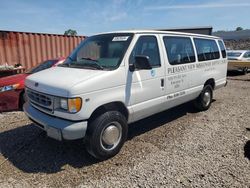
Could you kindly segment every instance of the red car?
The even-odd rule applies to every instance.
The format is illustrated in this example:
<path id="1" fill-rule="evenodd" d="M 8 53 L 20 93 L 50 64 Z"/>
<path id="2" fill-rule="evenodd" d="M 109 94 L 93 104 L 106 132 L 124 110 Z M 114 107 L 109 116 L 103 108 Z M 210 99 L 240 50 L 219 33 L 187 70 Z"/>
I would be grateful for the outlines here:
<path id="1" fill-rule="evenodd" d="M 22 109 L 22 106 L 25 100 L 24 99 L 24 86 L 25 78 L 31 74 L 41 71 L 48 68 L 56 66 L 64 62 L 65 58 L 61 58 L 57 59 L 53 59 L 42 62 L 42 63 L 23 74 L 19 74 L 0 78 L 0 112 L 4 111 L 8 111 Z"/>

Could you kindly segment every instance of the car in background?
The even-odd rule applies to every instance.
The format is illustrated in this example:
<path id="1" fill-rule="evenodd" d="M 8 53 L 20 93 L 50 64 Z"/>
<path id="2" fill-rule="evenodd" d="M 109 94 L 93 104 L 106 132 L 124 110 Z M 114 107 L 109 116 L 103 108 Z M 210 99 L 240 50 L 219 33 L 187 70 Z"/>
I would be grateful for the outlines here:
<path id="1" fill-rule="evenodd" d="M 31 74 L 33 74 L 41 71 L 58 65 L 64 62 L 65 58 L 60 58 L 56 59 L 46 60 L 23 74 L 19 74 L 0 78 L 0 112 L 7 111 L 22 109 L 25 99 L 24 92 L 24 88 L 25 78 Z"/>
<path id="2" fill-rule="evenodd" d="M 250 61 L 250 51 L 248 50 L 229 50 L 231 51 L 227 51 L 228 60 L 235 60 L 246 61 Z"/>
<path id="3" fill-rule="evenodd" d="M 249 65 L 250 63 L 250 50 L 231 50 L 227 51 L 228 60 L 235 61 L 249 61 Z M 245 75 L 249 70 L 249 68 L 245 67 L 230 66 L 230 62 L 228 65 L 228 70 L 237 70 L 242 71 Z"/>

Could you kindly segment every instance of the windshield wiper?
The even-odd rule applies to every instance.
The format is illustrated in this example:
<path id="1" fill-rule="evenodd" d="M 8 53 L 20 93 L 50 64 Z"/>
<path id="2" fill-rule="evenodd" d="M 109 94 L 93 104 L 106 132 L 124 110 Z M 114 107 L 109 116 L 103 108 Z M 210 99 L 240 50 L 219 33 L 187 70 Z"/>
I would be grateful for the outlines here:
<path id="1" fill-rule="evenodd" d="M 80 59 L 93 61 L 96 62 L 98 62 L 98 60 L 90 58 L 91 57 L 81 57 Z"/>
<path id="2" fill-rule="evenodd" d="M 103 66 L 99 64 L 94 61 L 91 63 L 85 63 L 81 65 L 84 66 L 92 67 L 102 70 L 105 68 Z"/>
<path id="3" fill-rule="evenodd" d="M 64 63 L 58 66 L 67 67 L 72 67 L 70 68 L 76 67 L 80 68 L 81 67 L 89 67 L 101 70 L 105 69 L 104 68 L 103 66 L 97 63 L 99 61 L 88 57 L 79 58 L 83 60 L 88 60 L 92 62 L 90 63 L 91 62 L 86 62 L 82 63 L 84 62 L 79 63 L 76 61 L 74 62 L 72 58 L 69 55 L 68 58 L 72 61 L 69 63 Z"/>
<path id="4" fill-rule="evenodd" d="M 64 63 L 57 66 L 61 67 L 69 67 L 71 65 L 68 63 Z"/>
<path id="5" fill-rule="evenodd" d="M 93 62 L 91 63 L 71 63 L 67 64 L 67 67 L 74 68 L 82 68 L 86 67 L 90 68 L 94 69 L 93 68 L 95 69 L 102 70 L 105 68 L 97 63 Z M 64 66 L 66 67 L 66 63 Z"/>

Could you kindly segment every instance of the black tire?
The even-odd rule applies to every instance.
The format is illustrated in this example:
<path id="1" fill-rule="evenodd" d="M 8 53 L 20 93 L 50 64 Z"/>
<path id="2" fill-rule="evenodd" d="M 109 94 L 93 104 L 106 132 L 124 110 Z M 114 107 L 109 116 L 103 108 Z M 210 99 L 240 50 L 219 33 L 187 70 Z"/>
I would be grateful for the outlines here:
<path id="1" fill-rule="evenodd" d="M 25 96 L 25 92 L 23 92 L 20 94 L 19 101 L 19 109 L 22 110 L 23 110 L 23 106 L 26 101 Z"/>
<path id="2" fill-rule="evenodd" d="M 246 75 L 248 72 L 248 68 L 246 67 L 242 69 L 243 73 L 243 75 Z"/>
<path id="3" fill-rule="evenodd" d="M 198 97 L 194 102 L 194 105 L 197 110 L 202 111 L 208 110 L 211 105 L 213 97 L 213 90 L 211 85 L 205 85 L 202 91 Z"/>
<path id="4" fill-rule="evenodd" d="M 110 112 L 106 112 L 99 116 L 89 123 L 86 138 L 86 146 L 87 150 L 91 155 L 100 160 L 104 160 L 110 158 L 114 156 L 119 152 L 127 138 L 128 127 L 127 126 L 127 121 L 126 119 L 120 112 L 116 111 L 108 111 Z M 112 141 L 116 142 L 113 144 L 108 144 L 112 142 Z M 106 143 L 105 141 L 106 138 Z"/>

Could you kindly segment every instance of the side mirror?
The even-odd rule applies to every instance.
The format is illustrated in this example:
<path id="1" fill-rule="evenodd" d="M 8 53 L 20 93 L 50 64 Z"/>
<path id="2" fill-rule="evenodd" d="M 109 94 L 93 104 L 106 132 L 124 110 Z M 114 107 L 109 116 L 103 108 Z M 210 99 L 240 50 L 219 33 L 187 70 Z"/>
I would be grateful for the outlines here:
<path id="1" fill-rule="evenodd" d="M 137 55 L 136 57 L 135 55 L 135 60 L 134 64 L 129 64 L 129 70 L 132 72 L 136 70 L 134 69 L 141 70 L 151 70 L 152 68 L 149 62 L 149 57 L 147 56 L 141 55 Z"/>

